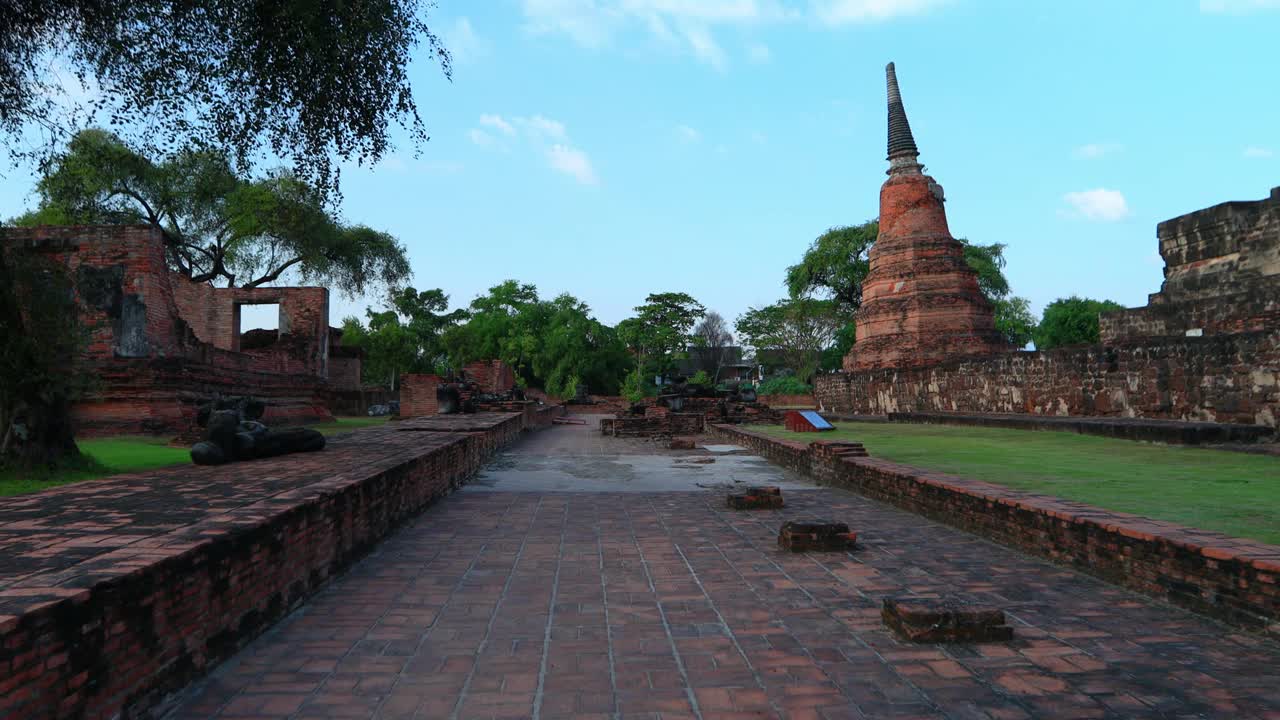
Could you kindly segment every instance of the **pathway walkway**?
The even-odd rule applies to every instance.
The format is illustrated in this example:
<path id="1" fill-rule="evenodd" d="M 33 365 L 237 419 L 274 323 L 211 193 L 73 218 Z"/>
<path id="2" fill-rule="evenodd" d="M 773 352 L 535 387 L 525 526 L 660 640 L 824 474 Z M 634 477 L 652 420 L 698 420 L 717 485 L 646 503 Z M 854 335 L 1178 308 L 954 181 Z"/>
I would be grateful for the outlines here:
<path id="1" fill-rule="evenodd" d="M 844 491 L 815 488 L 750 456 L 656 450 L 650 443 L 599 437 L 593 424 L 535 433 L 502 456 L 472 485 L 430 509 L 310 603 L 190 691 L 169 716 L 177 718 L 1159 718 L 1280 718 L 1280 646 Z M 1009 644 L 940 646 L 903 644 L 883 628 L 878 616 L 881 597 L 909 594 L 958 593 L 1007 608 L 1017 634 Z M 860 548 L 851 553 L 793 555 L 776 550 L 775 535 L 783 518 L 841 519 L 860 531 Z M 787 509 L 745 513 L 725 509 L 723 490 L 705 487 L 737 481 L 784 483 Z"/>

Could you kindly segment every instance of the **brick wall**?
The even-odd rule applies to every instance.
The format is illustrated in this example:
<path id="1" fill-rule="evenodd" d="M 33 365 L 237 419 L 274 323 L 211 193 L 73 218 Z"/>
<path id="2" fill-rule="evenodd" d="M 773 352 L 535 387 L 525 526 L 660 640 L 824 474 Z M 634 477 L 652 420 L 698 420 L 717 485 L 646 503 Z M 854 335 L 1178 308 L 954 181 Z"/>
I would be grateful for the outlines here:
<path id="1" fill-rule="evenodd" d="M 515 377 L 513 369 L 501 360 L 483 360 L 470 363 L 464 366 L 463 371 L 466 378 L 475 382 L 480 386 L 482 392 L 497 394 L 508 392 L 515 387 Z"/>
<path id="2" fill-rule="evenodd" d="M 391 530 L 461 484 L 499 448 L 520 434 L 520 417 L 509 414 L 489 421 L 486 430 L 466 433 L 434 432 L 412 433 L 388 427 L 361 431 L 365 439 L 319 453 L 216 468 L 216 472 L 260 472 L 270 466 L 283 472 L 279 482 L 289 482 L 301 472 L 315 474 L 291 492 L 265 491 L 260 498 L 224 508 L 193 524 L 137 536 L 135 544 L 117 543 L 89 568 L 75 567 L 42 576 L 27 576 L 0 596 L 8 604 L 0 618 L 0 719 L 149 717 L 149 709 L 229 656 L 292 610 L 368 551 Z M 196 486 L 181 489 L 189 469 L 155 471 L 131 484 L 128 477 L 112 478 L 79 490 L 73 501 L 88 503 L 92 491 L 139 494 L 152 485 L 146 480 L 169 473 L 172 477 L 152 502 L 173 502 L 173 493 L 198 493 Z M 201 507 L 220 498 L 189 497 Z"/>
<path id="3" fill-rule="evenodd" d="M 1020 352 L 925 367 L 818 375 L 815 384 L 816 395 L 824 411 L 881 416 L 893 412 L 964 412 L 1164 418 L 1277 426 L 1280 416 L 1280 329 L 1267 332 L 1205 337 L 1150 338 L 1143 344 L 1066 348 L 1040 352 Z"/>
<path id="4" fill-rule="evenodd" d="M 839 443 L 819 441 L 806 445 L 727 425 L 712 425 L 711 432 L 725 440 L 745 446 L 780 465 L 812 476 L 822 484 L 839 486 L 1078 569 L 1141 592 L 1238 625 L 1270 631 L 1280 637 L 1280 547 L 1235 538 L 953 476 L 926 471 L 873 458 L 841 457 Z"/>
<path id="5" fill-rule="evenodd" d="M 774 408 L 787 406 L 792 407 L 817 408 L 817 399 L 812 395 L 798 395 L 762 395 L 758 396 L 757 401 L 761 404 Z"/>
<path id="6" fill-rule="evenodd" d="M 363 386 L 362 375 L 362 359 L 357 356 L 348 357 L 344 356 L 337 357 L 331 356 L 328 361 L 328 383 L 331 388 L 342 390 L 358 390 Z"/>
<path id="7" fill-rule="evenodd" d="M 431 374 L 403 374 L 400 379 L 400 417 L 405 418 L 432 416 L 438 414 L 438 405 L 437 390 L 442 379 L 438 376 Z"/>

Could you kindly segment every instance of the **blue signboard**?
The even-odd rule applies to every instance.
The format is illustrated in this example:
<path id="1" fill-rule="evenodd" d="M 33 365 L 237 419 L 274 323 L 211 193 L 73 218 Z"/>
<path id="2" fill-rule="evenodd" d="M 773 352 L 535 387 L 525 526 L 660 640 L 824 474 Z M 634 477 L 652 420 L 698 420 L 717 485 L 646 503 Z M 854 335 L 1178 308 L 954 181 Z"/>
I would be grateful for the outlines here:
<path id="1" fill-rule="evenodd" d="M 800 410 L 800 415 L 806 419 L 812 426 L 819 430 L 832 430 L 835 428 L 831 424 L 819 415 L 816 411 L 808 410 Z"/>

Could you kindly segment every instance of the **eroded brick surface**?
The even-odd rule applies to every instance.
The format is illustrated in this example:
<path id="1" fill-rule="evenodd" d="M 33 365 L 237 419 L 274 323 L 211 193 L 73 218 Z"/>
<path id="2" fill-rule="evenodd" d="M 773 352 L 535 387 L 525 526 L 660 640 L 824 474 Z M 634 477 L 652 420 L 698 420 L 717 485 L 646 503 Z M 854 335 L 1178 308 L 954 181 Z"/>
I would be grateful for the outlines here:
<path id="1" fill-rule="evenodd" d="M 788 521 L 783 524 L 779 532 L 778 539 L 778 546 L 792 552 L 825 551 L 844 551 L 852 548 L 856 541 L 856 536 L 845 523 L 825 521 L 816 522 Z"/>
<path id="2" fill-rule="evenodd" d="M 730 493 L 727 498 L 727 504 L 729 508 L 742 510 L 749 509 L 775 509 L 784 507 L 784 502 L 781 489 L 776 486 L 756 486 L 747 488 L 741 493 Z"/>
<path id="3" fill-rule="evenodd" d="M 1280 651 L 1275 644 L 1002 548 L 925 519 L 836 489 L 789 492 L 788 506 L 797 517 L 843 516 L 862 530 L 862 549 L 855 553 L 791 554 L 776 548 L 777 519 L 729 510 L 715 491 L 620 496 L 612 493 L 462 492 L 435 506 L 294 616 L 221 669 L 177 710 L 180 718 L 492 718 L 1054 718 L 1273 717 L 1280 709 Z M 1017 634 L 1008 644 L 922 645 L 904 641 L 883 625 L 880 615 L 883 597 L 957 595 L 1004 608 Z"/>
<path id="4" fill-rule="evenodd" d="M 908 640 L 919 643 L 965 642 L 1004 642 L 1013 639 L 1013 628 L 1006 623 L 1005 615 L 1000 609 L 968 602 L 954 598 L 885 598 L 881 614 L 886 625 Z"/>

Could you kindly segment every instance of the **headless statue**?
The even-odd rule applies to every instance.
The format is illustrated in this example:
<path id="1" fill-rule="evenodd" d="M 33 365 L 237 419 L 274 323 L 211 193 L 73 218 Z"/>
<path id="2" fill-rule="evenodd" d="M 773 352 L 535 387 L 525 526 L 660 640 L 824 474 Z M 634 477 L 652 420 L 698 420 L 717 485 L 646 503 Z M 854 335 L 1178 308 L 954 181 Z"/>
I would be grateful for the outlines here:
<path id="1" fill-rule="evenodd" d="M 259 421 L 265 411 L 265 402 L 251 398 L 216 399 L 199 407 L 196 422 L 206 429 L 206 439 L 191 446 L 192 461 L 199 465 L 217 465 L 229 462 L 272 457 L 297 452 L 321 451 L 325 445 L 325 437 L 317 431 L 304 428 L 290 428 L 272 431 Z"/>

